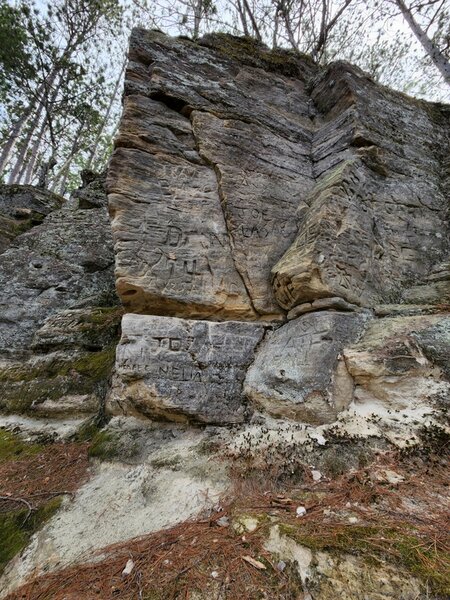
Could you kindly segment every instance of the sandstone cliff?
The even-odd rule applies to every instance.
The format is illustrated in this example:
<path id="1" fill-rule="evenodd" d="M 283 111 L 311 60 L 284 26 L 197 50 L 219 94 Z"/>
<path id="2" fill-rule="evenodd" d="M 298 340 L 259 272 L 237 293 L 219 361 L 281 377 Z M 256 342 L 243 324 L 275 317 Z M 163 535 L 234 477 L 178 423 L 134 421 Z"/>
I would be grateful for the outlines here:
<path id="1" fill-rule="evenodd" d="M 436 393 L 448 393 L 442 370 L 450 323 L 442 307 L 450 302 L 448 211 L 450 113 L 448 107 L 423 103 L 380 87 L 352 66 L 338 63 L 321 70 L 307 59 L 279 51 L 269 53 L 251 41 L 216 35 L 197 43 L 169 38 L 155 32 L 136 31 L 131 40 L 122 121 L 108 175 L 109 202 L 115 250 L 117 288 L 126 312 L 142 315 L 125 317 L 117 357 L 115 382 L 109 406 L 111 411 L 221 424 L 243 421 L 254 408 L 278 416 L 316 424 L 331 422 L 352 403 L 402 409 L 429 405 Z M 431 358 L 424 342 L 431 334 L 440 350 Z M 382 345 L 370 347 L 372 337 L 383 335 Z M 435 313 L 421 319 L 408 315 Z"/>
<path id="2" fill-rule="evenodd" d="M 137 29 L 131 37 L 122 117 L 106 179 L 88 175 L 69 201 L 43 190 L 22 186 L 0 187 L 0 427 L 0 473 L 6 482 L 0 496 L 8 511 L 0 526 L 9 540 L 0 556 L 0 571 L 13 556 L 0 580 L 0 597 L 104 598 L 252 598 L 330 600 L 441 598 L 450 593 L 448 544 L 441 527 L 448 505 L 446 482 L 450 388 L 450 246 L 448 214 L 450 189 L 450 107 L 416 100 L 379 86 L 356 67 L 340 62 L 321 69 L 307 57 L 267 49 L 250 39 L 213 34 L 197 42 Z M 43 481 L 27 473 L 18 484 L 11 475 L 12 431 L 20 435 L 21 474 L 29 452 L 44 469 L 46 447 L 22 447 L 24 440 L 71 440 L 63 468 L 72 473 L 72 448 L 83 453 L 83 477 L 90 467 L 90 478 L 73 498 L 74 481 L 52 488 L 51 471 Z M 48 508 L 33 502 L 66 494 L 64 508 L 27 542 L 38 525 L 23 527 L 30 515 Z M 183 523 L 204 511 L 201 521 Z"/>

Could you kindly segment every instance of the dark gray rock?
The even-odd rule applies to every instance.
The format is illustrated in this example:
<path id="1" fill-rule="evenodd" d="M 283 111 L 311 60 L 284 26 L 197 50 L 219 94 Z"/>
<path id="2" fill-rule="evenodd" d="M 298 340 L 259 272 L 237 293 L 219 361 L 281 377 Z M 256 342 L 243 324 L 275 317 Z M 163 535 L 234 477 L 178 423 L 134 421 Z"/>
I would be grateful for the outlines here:
<path id="1" fill-rule="evenodd" d="M 369 317 L 368 313 L 345 313 L 325 311 L 305 314 L 269 334 L 259 348 L 255 360 L 248 371 L 245 383 L 245 393 L 256 406 L 275 416 L 316 424 L 330 422 L 336 419 L 338 412 L 348 407 L 353 397 L 353 383 L 340 356 L 344 347 L 355 341 L 363 332 Z"/>
<path id="2" fill-rule="evenodd" d="M 74 191 L 71 196 L 71 200 L 77 204 L 77 208 L 84 209 L 107 207 L 106 184 L 106 172 L 100 174 L 87 170 L 81 172 L 82 182 L 80 188 Z"/>
<path id="3" fill-rule="evenodd" d="M 41 208 L 41 223 L 30 230 L 17 236 L 12 244 L 0 256 L 0 409 L 4 412 L 24 412 L 37 415 L 87 414 L 98 411 L 113 364 L 120 317 L 114 283 L 114 259 L 108 214 L 105 207 L 86 210 L 59 209 L 60 199 L 38 189 L 27 187 L 27 198 L 29 207 L 39 206 L 46 199 L 51 198 L 44 206 L 48 214 L 44 215 Z"/>
<path id="4" fill-rule="evenodd" d="M 450 316 L 446 315 L 435 324 L 430 327 L 421 329 L 420 331 L 414 333 L 414 337 L 418 342 L 424 354 L 430 362 L 440 367 L 446 377 L 450 380 Z"/>
<path id="5" fill-rule="evenodd" d="M 4 252 L 16 237 L 42 222 L 45 216 L 62 206 L 64 202 L 63 198 L 46 190 L 24 185 L 16 185 L 12 186 L 4 185 L 0 185 L 0 253 Z"/>
<path id="6" fill-rule="evenodd" d="M 146 416 L 151 418 L 184 422 L 189 421 L 217 424 L 239 423 L 243 421 L 245 408 L 242 385 L 247 368 L 254 358 L 255 348 L 264 335 L 264 325 L 231 321 L 224 323 L 188 320 L 166 317 L 126 314 L 122 322 L 122 338 L 117 349 L 116 370 L 113 389 L 108 404 L 109 411 L 115 414 L 130 414 Z"/>

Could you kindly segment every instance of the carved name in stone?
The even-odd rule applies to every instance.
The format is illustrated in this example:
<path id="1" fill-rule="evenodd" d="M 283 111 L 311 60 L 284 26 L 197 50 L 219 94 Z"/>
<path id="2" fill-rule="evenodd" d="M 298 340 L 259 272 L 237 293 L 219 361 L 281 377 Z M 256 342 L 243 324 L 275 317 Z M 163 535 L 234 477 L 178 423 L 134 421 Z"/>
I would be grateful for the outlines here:
<path id="1" fill-rule="evenodd" d="M 248 371 L 245 383 L 245 392 L 255 405 L 275 416 L 319 424 L 335 420 L 337 413 L 347 407 L 352 398 L 353 384 L 340 357 L 341 350 L 360 336 L 369 317 L 367 313 L 314 312 L 306 314 L 288 323 L 267 336 L 259 348 L 256 358 Z"/>
<path id="2" fill-rule="evenodd" d="M 115 413 L 139 413 L 149 417 L 180 421 L 196 421 L 206 423 L 238 423 L 243 421 L 245 404 L 242 392 L 242 384 L 247 368 L 253 359 L 256 346 L 263 338 L 264 326 L 256 323 L 228 322 L 224 323 L 188 320 L 166 317 L 126 314 L 122 323 L 122 337 L 117 350 L 116 377 L 109 403 L 110 410 Z"/>

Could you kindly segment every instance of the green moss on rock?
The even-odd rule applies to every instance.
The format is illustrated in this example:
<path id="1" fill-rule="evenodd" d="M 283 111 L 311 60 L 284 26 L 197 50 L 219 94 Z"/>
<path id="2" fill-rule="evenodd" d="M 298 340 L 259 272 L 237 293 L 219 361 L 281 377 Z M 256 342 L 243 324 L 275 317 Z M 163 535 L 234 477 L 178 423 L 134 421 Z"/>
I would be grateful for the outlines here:
<path id="1" fill-rule="evenodd" d="M 33 368 L 26 364 L 16 364 L 0 371 L 0 408 L 12 412 L 23 412 L 47 400 L 55 401 L 66 395 L 97 394 L 99 386 L 107 380 L 114 364 L 116 344 L 114 343 L 97 352 L 85 352 L 69 360 L 65 360 L 63 356 L 59 355 L 53 359 L 49 358 L 48 362 L 43 362 Z"/>
<path id="2" fill-rule="evenodd" d="M 291 77 L 300 77 L 304 74 L 305 70 L 312 70 L 317 71 L 318 67 L 311 57 L 303 53 L 282 49 L 277 49 L 271 50 L 262 43 L 249 36 L 244 36 L 240 37 L 222 33 L 215 33 L 206 36 L 199 41 L 199 44 L 212 48 L 226 57 L 244 64 Z"/>
<path id="3" fill-rule="evenodd" d="M 20 437 L 9 431 L 0 429 L 0 463 L 10 460 L 14 460 L 36 454 L 42 449 L 42 446 L 38 444 L 32 444 L 24 442 Z"/>
<path id="4" fill-rule="evenodd" d="M 32 535 L 47 521 L 52 517 L 61 505 L 62 499 L 59 497 L 51 500 L 41 507 L 29 513 L 28 508 L 0 513 L 0 574 L 3 571 L 7 563 L 23 549 L 28 543 Z"/>
<path id="5" fill-rule="evenodd" d="M 97 458 L 103 460 L 108 460 L 117 457 L 119 453 L 119 443 L 116 435 L 108 431 L 103 430 L 97 432 L 94 436 L 88 453 L 90 457 Z"/>
<path id="6" fill-rule="evenodd" d="M 359 555 L 369 562 L 384 560 L 391 563 L 393 558 L 413 575 L 427 584 L 434 593 L 446 595 L 450 594 L 450 553 L 442 552 L 437 555 L 434 549 L 424 542 L 413 528 L 405 526 L 404 530 L 372 525 L 362 525 L 348 526 L 344 525 L 330 526 L 326 533 L 322 530 L 318 531 L 313 527 L 307 524 L 296 527 L 288 524 L 280 524 L 280 533 L 293 539 L 298 543 L 309 548 L 314 551 L 325 551 L 337 554 L 343 553 Z"/>

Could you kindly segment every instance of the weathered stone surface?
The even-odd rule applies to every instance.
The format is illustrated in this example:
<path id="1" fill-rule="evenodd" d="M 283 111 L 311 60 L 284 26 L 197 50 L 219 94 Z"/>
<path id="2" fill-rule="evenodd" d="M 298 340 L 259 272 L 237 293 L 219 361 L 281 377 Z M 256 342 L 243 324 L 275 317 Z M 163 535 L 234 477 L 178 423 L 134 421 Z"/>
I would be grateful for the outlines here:
<path id="1" fill-rule="evenodd" d="M 117 414 L 135 414 L 157 419 L 222 424 L 243 422 L 245 408 L 242 390 L 242 383 L 248 366 L 254 358 L 255 348 L 264 335 L 264 326 L 259 324 L 235 322 L 222 323 L 153 316 L 126 314 L 122 322 L 122 336 L 117 352 L 115 381 L 108 405 L 110 411 Z"/>
<path id="2" fill-rule="evenodd" d="M 115 351 L 122 312 L 120 306 L 110 308 L 91 308 L 71 310 L 62 310 L 46 319 L 42 327 L 36 331 L 30 348 L 32 353 L 19 360 L 12 358 L 0 359 L 0 410 L 19 412 L 26 412 L 35 416 L 57 416 L 95 414 L 99 409 L 99 404 L 106 394 L 107 383 L 115 360 Z"/>
<path id="3" fill-rule="evenodd" d="M 280 73 L 289 61 L 283 56 L 267 52 L 265 62 L 271 57 L 281 65 L 279 73 L 267 72 L 246 63 L 244 51 L 239 61 L 230 57 L 234 48 L 227 36 L 208 39 L 219 51 L 155 33 L 138 31 L 131 37 L 130 62 L 126 77 L 124 113 L 108 175 L 109 202 L 115 243 L 117 288 L 125 307 L 134 312 L 223 319 L 278 319 L 284 314 L 274 299 L 270 281 L 270 269 L 294 240 L 297 230 L 297 208 L 313 184 L 310 119 L 311 108 L 305 90 L 305 81 L 314 69 L 307 60 L 294 61 L 299 77 L 290 79 Z M 256 57 L 261 50 L 250 43 Z"/>
<path id="4" fill-rule="evenodd" d="M 359 407 L 364 406 L 375 414 L 383 408 L 391 410 L 406 411 L 422 406 L 426 409 L 440 403 L 450 402 L 450 383 L 448 379 L 450 372 L 450 316 L 446 314 L 435 315 L 403 316 L 373 320 L 362 338 L 356 344 L 345 349 L 343 354 L 348 371 L 355 383 L 354 402 Z"/>
<path id="5" fill-rule="evenodd" d="M 299 236 L 283 257 L 273 268 L 275 294 L 280 305 L 287 309 L 321 297 L 340 296 L 352 303 L 367 306 L 400 299 L 405 288 L 426 278 L 432 266 L 448 256 L 449 244 L 445 183 L 449 167 L 447 159 L 450 133 L 449 108 L 422 103 L 377 86 L 361 73 L 345 64 L 337 63 L 329 67 L 314 85 L 312 97 L 321 114 L 316 119 L 317 126 L 312 145 L 315 168 L 316 185 L 307 200 L 309 207 L 299 225 Z M 423 295 L 418 302 L 430 302 Z"/>
<path id="6" fill-rule="evenodd" d="M 319 310 L 327 310 L 350 311 L 359 310 L 358 306 L 347 302 L 343 299 L 338 297 L 332 297 L 330 298 L 323 298 L 315 300 L 311 303 L 304 303 L 295 307 L 288 313 L 287 317 L 288 321 L 294 319 L 303 314 Z"/>
<path id="7" fill-rule="evenodd" d="M 105 187 L 106 172 L 99 174 L 85 169 L 81 174 L 82 183 L 79 189 L 74 191 L 71 196 L 71 200 L 76 206 L 76 208 L 85 209 L 107 207 L 107 199 Z"/>
<path id="8" fill-rule="evenodd" d="M 259 348 L 254 362 L 248 371 L 245 383 L 245 393 L 258 406 L 275 416 L 319 424 L 335 420 L 338 412 L 350 405 L 353 394 L 353 383 L 340 359 L 340 354 L 345 346 L 356 340 L 362 333 L 369 317 L 367 313 L 344 313 L 327 311 L 306 314 L 297 319 L 293 320 L 267 336 Z"/>
<path id="9" fill-rule="evenodd" d="M 33 188 L 27 187 L 26 196 L 29 207 L 43 203 L 48 216 L 41 211 L 40 224 L 16 237 L 13 243 L 0 256 L 0 409 L 4 412 L 26 412 L 33 414 L 93 413 L 97 411 L 112 367 L 120 317 L 114 285 L 112 240 L 106 208 L 83 210 L 59 209 L 60 198 L 51 203 L 53 196 L 38 190 L 33 200 Z"/>
<path id="10" fill-rule="evenodd" d="M 383 305 L 376 305 L 374 308 L 374 313 L 377 317 L 396 316 L 408 316 L 434 313 L 439 312 L 439 307 L 435 305 L 431 304 L 387 304 Z"/>
<path id="11" fill-rule="evenodd" d="M 329 552 L 312 549 L 299 543 L 296 533 L 296 528 L 282 527 L 275 525 L 270 528 L 269 535 L 264 545 L 267 550 L 274 555 L 274 560 L 281 559 L 294 565 L 304 585 L 304 589 L 314 591 L 312 596 L 308 591 L 304 595 L 304 599 L 319 600 L 367 600 L 412 600 L 425 597 L 424 584 L 401 565 L 394 565 L 381 560 L 373 561 L 375 564 L 370 563 L 361 556 L 355 556 L 344 551 Z M 354 531 L 359 531 L 358 526 Z"/>
<path id="12" fill-rule="evenodd" d="M 107 306 L 114 302 L 114 290 L 112 286 L 113 255 L 108 229 L 109 225 L 106 210 L 67 211 L 61 210 L 49 214 L 43 224 L 18 237 L 13 245 L 0 256 L 0 353 L 4 355 L 15 354 L 20 350 L 27 350 L 35 332 L 49 315 L 60 309 L 90 306 Z"/>
<path id="13" fill-rule="evenodd" d="M 226 36 L 209 36 L 199 44 L 137 29 L 131 38 L 129 67 L 126 75 L 124 113 L 108 177 L 109 200 L 115 238 L 117 287 L 128 311 L 185 317 L 246 320 L 279 319 L 297 305 L 337 296 L 359 307 L 398 301 L 439 304 L 448 300 L 447 279 L 426 280 L 432 268 L 449 256 L 449 243 L 446 198 L 450 176 L 448 153 L 450 133 L 448 107 L 417 101 L 378 86 L 359 70 L 341 62 L 321 70 L 305 59 L 264 50 L 260 45 Z"/>
<path id="14" fill-rule="evenodd" d="M 402 298 L 405 302 L 409 302 L 417 304 L 426 303 L 442 305 L 450 305 L 450 259 L 441 263 L 434 265 L 429 275 L 425 277 L 424 282 L 418 285 L 410 287 L 403 292 Z"/>
<path id="15" fill-rule="evenodd" d="M 46 215 L 62 206 L 64 199 L 46 190 L 35 188 L 31 186 L 19 185 L 12 186 L 2 185 L 0 188 L 0 253 L 4 252 L 9 246 L 15 237 L 28 230 L 32 227 L 41 223 Z"/>

